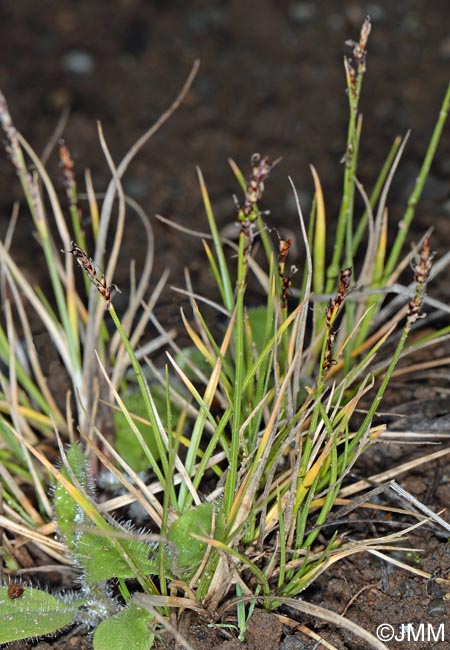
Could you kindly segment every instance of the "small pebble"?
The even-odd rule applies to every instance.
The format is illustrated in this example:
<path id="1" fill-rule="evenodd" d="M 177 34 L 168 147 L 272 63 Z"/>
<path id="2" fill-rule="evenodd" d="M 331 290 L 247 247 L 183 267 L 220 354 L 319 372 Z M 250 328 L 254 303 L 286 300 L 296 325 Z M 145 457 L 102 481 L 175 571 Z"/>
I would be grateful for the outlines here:
<path id="1" fill-rule="evenodd" d="M 294 21 L 300 24 L 304 24 L 309 22 L 316 16 L 317 10 L 316 6 L 312 3 L 304 2 L 298 2 L 289 7 L 288 13 L 290 18 Z"/>
<path id="2" fill-rule="evenodd" d="M 309 642 L 295 635 L 287 635 L 280 644 L 279 650 L 306 650 L 306 648 L 310 647 Z"/>
<path id="3" fill-rule="evenodd" d="M 87 52 L 83 50 L 71 50 L 62 57 L 62 66 L 65 71 L 82 76 L 86 76 L 92 74 L 96 67 L 94 58 Z"/>
<path id="4" fill-rule="evenodd" d="M 428 606 L 427 611 L 429 616 L 435 618 L 441 618 L 446 616 L 447 610 L 444 602 L 442 598 L 436 598 L 431 600 Z"/>

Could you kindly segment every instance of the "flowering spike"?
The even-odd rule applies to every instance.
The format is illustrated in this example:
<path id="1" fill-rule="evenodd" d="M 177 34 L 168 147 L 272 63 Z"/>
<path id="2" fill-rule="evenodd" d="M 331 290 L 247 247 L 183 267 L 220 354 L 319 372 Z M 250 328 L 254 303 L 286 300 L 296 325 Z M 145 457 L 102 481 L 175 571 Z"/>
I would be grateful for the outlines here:
<path id="1" fill-rule="evenodd" d="M 327 336 L 326 345 L 322 367 L 322 373 L 325 374 L 333 364 L 337 363 L 333 358 L 333 348 L 336 336 L 336 332 L 333 328 L 333 324 L 342 305 L 345 299 L 348 294 L 352 275 L 352 268 L 347 268 L 341 271 L 339 283 L 336 296 L 330 300 L 327 307 L 326 316 Z"/>
<path id="2" fill-rule="evenodd" d="M 76 259 L 78 263 L 89 279 L 94 285 L 107 304 L 107 308 L 110 308 L 111 304 L 111 290 L 113 287 L 118 291 L 117 285 L 112 285 L 108 286 L 104 275 L 98 268 L 93 259 L 86 254 L 73 240 L 71 243 L 72 249 L 68 251 L 62 249 L 62 252 L 72 254 Z"/>
<path id="3" fill-rule="evenodd" d="M 271 163 L 268 156 L 261 157 L 260 153 L 254 153 L 251 158 L 252 173 L 247 183 L 244 205 L 242 207 L 237 204 L 237 216 L 238 220 L 241 224 L 241 232 L 245 238 L 245 254 L 247 257 L 250 252 L 254 237 L 252 224 L 260 213 L 256 210 L 256 204 L 262 197 L 264 190 L 264 183 L 273 168 L 282 158 L 278 158 Z"/>
<path id="4" fill-rule="evenodd" d="M 416 293 L 409 303 L 408 308 L 408 315 L 407 317 L 409 324 L 414 323 L 420 316 L 420 311 L 422 307 L 430 272 L 432 265 L 432 261 L 435 253 L 431 252 L 429 241 L 429 236 L 427 235 L 424 240 L 418 256 L 413 266 L 414 272 L 414 279 L 416 283 Z"/>

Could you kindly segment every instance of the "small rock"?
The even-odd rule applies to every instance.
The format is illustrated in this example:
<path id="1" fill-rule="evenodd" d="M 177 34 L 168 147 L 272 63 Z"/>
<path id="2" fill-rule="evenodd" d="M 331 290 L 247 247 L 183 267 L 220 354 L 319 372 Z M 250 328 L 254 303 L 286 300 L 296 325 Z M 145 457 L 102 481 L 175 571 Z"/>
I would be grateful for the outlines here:
<path id="1" fill-rule="evenodd" d="M 62 57 L 62 66 L 65 71 L 82 76 L 86 76 L 90 75 L 94 72 L 96 65 L 93 56 L 83 50 L 71 50 Z"/>
<path id="2" fill-rule="evenodd" d="M 291 19 L 297 23 L 304 24 L 309 22 L 316 16 L 317 10 L 316 6 L 312 3 L 306 2 L 298 2 L 289 7 L 288 14 Z"/>
<path id="3" fill-rule="evenodd" d="M 289 635 L 284 638 L 279 647 L 279 650 L 306 650 L 308 647 L 308 642 L 302 639 L 295 635 Z"/>
<path id="4" fill-rule="evenodd" d="M 277 648 L 282 635 L 282 623 L 274 614 L 267 612 L 256 610 L 248 623 L 246 634 L 246 641 L 249 647 L 256 649 L 269 648 Z"/>
<path id="5" fill-rule="evenodd" d="M 435 618 L 442 618 L 446 616 L 447 612 L 444 600 L 441 598 L 434 598 L 429 604 L 427 610 L 429 616 Z"/>

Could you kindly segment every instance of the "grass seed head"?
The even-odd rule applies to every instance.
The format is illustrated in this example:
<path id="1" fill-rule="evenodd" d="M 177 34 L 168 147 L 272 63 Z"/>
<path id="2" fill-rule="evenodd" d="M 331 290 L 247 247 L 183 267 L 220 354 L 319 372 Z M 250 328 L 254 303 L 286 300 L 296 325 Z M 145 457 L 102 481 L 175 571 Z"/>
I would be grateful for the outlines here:
<path id="1" fill-rule="evenodd" d="M 416 283 L 416 294 L 409 303 L 408 308 L 408 315 L 407 317 L 409 324 L 414 323 L 420 316 L 420 311 L 422 307 L 424 297 L 426 293 L 426 288 L 432 266 L 432 261 L 434 257 L 435 253 L 430 251 L 429 236 L 427 235 L 424 240 L 418 255 L 413 265 L 414 275 L 414 279 Z"/>
<path id="2" fill-rule="evenodd" d="M 71 253 L 76 259 L 78 263 L 89 279 L 106 302 L 108 309 L 111 305 L 111 290 L 113 287 L 117 290 L 116 284 L 108 286 L 104 274 L 100 272 L 93 259 L 86 254 L 73 240 L 71 243 L 72 249 L 68 251 L 62 250 L 65 253 Z"/>

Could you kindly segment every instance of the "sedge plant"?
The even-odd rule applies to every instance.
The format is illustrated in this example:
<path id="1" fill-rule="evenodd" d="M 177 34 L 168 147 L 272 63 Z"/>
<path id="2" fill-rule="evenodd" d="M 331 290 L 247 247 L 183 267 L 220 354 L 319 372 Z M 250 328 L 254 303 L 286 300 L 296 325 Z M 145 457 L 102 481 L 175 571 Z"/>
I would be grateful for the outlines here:
<path id="1" fill-rule="evenodd" d="M 403 244 L 446 118 L 450 99 L 449 87 L 417 182 L 396 239 L 388 246 L 386 203 L 391 182 L 406 142 L 397 138 L 369 197 L 356 178 L 361 125 L 358 106 L 365 72 L 370 23 L 367 18 L 345 64 L 350 113 L 342 200 L 331 259 L 327 260 L 327 217 L 319 175 L 312 169 L 315 199 L 308 224 L 304 219 L 293 180 L 288 183 L 296 201 L 305 254 L 301 265 L 289 266 L 290 241 L 281 237 L 274 248 L 258 205 L 276 162 L 255 153 L 248 176 L 231 160 L 231 167 L 243 191 L 234 215 L 239 225 L 238 244 L 221 238 L 202 172 L 197 172 L 211 236 L 202 243 L 220 301 L 197 296 L 188 282 L 191 315 L 181 314 L 193 346 L 182 349 L 151 311 L 168 277 L 164 276 L 149 297 L 146 293 L 153 252 L 151 231 L 142 209 L 126 196 L 120 182 L 134 154 L 175 109 L 193 81 L 195 67 L 176 102 L 115 167 L 100 128 L 100 140 L 112 177 L 100 208 L 89 175 L 85 177 L 92 232 L 81 226 L 82 205 L 71 155 L 65 144 L 59 146 L 71 219 L 67 220 L 44 164 L 14 127 L 4 97 L 0 102 L 0 118 L 50 276 L 49 294 L 32 285 L 15 262 L 12 252 L 13 225 L 0 249 L 4 325 L 0 326 L 0 409 L 3 563 L 10 580 L 0 586 L 0 643 L 50 634 L 78 621 L 94 631 L 94 648 L 150 648 L 161 625 L 171 629 L 170 611 L 191 609 L 215 621 L 234 603 L 241 638 L 245 637 L 246 620 L 258 603 L 272 610 L 285 603 L 353 630 L 377 648 L 384 647 L 377 639 L 343 618 L 295 598 L 334 562 L 358 552 L 395 549 L 402 533 L 352 544 L 340 533 L 326 535 L 324 527 L 358 456 L 376 441 L 381 429 L 371 424 L 400 357 L 407 353 L 408 334 L 419 327 L 434 258 L 427 233 L 411 255 L 402 258 Z M 116 287 L 111 282 L 119 255 L 127 210 L 139 217 L 149 239 L 147 262 L 137 284 L 132 273 L 129 307 L 120 315 L 114 307 Z M 20 561 L 15 540 L 20 535 L 33 548 L 74 570 L 74 589 L 54 595 L 17 577 Z M 71 381 L 63 410 L 51 392 L 34 348 L 31 315 L 43 324 Z M 399 272 L 409 262 L 414 267 L 410 287 L 406 287 L 403 302 L 387 319 L 381 316 L 386 293 L 399 287 Z M 139 343 L 148 321 L 161 333 L 155 343 L 166 346 L 167 367 L 156 366 L 150 357 L 152 346 Z M 136 502 L 146 515 L 144 529 L 111 515 Z M 121 493 L 100 503 L 93 485 L 107 475 L 122 487 Z M 202 312 L 202 299 L 225 316 L 225 327 L 211 330 Z M 256 278 L 266 297 L 257 310 L 247 306 L 247 286 Z M 105 255 L 114 204 L 118 214 L 113 245 Z M 56 440 L 61 462 L 50 462 L 45 451 Z M 364 398 L 367 414 L 355 424 L 354 413 Z M 365 212 L 357 214 L 356 192 L 361 193 Z M 262 263 L 253 254 L 260 242 L 264 253 Z M 24 486 L 33 487 L 35 499 L 26 498 Z M 435 333 L 435 339 L 448 335 L 448 326 Z"/>

